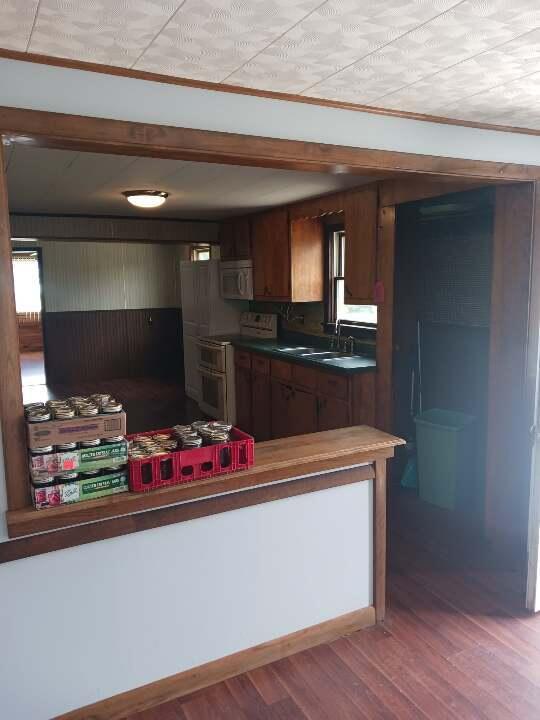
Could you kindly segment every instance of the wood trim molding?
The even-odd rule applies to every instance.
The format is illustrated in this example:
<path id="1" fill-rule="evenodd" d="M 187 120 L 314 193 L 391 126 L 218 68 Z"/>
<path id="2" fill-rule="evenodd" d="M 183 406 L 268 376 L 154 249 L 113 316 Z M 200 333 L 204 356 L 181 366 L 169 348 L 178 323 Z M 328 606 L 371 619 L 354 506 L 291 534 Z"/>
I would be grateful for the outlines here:
<path id="1" fill-rule="evenodd" d="M 396 211 L 395 206 L 379 207 L 377 247 L 377 281 L 383 283 L 384 297 L 383 301 L 378 308 L 378 320 L 376 350 L 377 371 L 376 376 L 376 427 L 389 432 L 392 425 L 392 393 L 393 379 L 392 375 L 393 351 L 393 328 L 395 233 Z"/>
<path id="2" fill-rule="evenodd" d="M 399 178 L 386 180 L 379 182 L 379 203 L 380 207 L 394 206 L 403 203 L 465 191 L 472 190 L 482 186 L 482 183 L 467 180 L 440 182 L 425 178 L 414 179 L 410 178 L 405 180 Z"/>
<path id="3" fill-rule="evenodd" d="M 4 460 L 8 503 L 10 508 L 17 509 L 25 507 L 30 501 L 28 483 L 20 481 L 28 475 L 21 380 L 18 327 L 16 318 L 13 273 L 12 266 L 12 250 L 8 208 L 7 187 L 3 148 L 0 143 L 0 328 L 2 328 L 2 338 L 0 344 L 0 414 L 4 454 Z"/>
<path id="4" fill-rule="evenodd" d="M 233 492 L 191 502 L 151 509 L 146 511 L 68 527 L 50 532 L 44 532 L 5 542 L 0 544 L 0 564 L 23 558 L 155 528 L 265 503 L 331 488 L 364 481 L 373 477 L 373 468 L 368 466 L 335 471 L 307 477 L 301 477 L 285 482 L 256 487 L 238 492 Z M 48 511 L 33 511 L 33 515 L 46 514 Z"/>
<path id="5" fill-rule="evenodd" d="M 237 85 L 204 81 L 109 65 L 12 50 L 0 49 L 0 58 L 96 73 L 130 78 L 160 83 L 220 92 L 244 95 L 320 106 L 412 120 L 496 131 L 531 135 L 535 136 L 540 134 L 538 129 L 477 122 L 426 114 L 334 100 L 318 98 L 310 96 L 251 88 Z"/>
<path id="6" fill-rule="evenodd" d="M 386 461 L 376 460 L 375 466 L 374 501 L 373 516 L 374 538 L 374 551 L 373 573 L 374 603 L 377 622 L 383 622 L 385 618 L 386 602 L 386 564 L 387 560 L 386 545 L 387 524 L 386 519 L 387 510 L 386 495 Z"/>
<path id="7" fill-rule="evenodd" d="M 350 634 L 375 624 L 375 610 L 371 605 L 258 645 L 179 673 L 59 716 L 55 720 L 118 720 L 194 692 L 227 679 L 324 643 L 330 642 L 344 635 Z"/>
<path id="8" fill-rule="evenodd" d="M 0 131 L 9 142 L 33 143 L 40 147 L 186 160 L 323 172 L 333 171 L 337 166 L 352 173 L 396 176 L 405 173 L 420 173 L 432 176 L 465 177 L 490 180 L 527 181 L 540 179 L 540 166 L 463 159 L 298 141 L 106 119 L 6 107 L 0 107 Z"/>

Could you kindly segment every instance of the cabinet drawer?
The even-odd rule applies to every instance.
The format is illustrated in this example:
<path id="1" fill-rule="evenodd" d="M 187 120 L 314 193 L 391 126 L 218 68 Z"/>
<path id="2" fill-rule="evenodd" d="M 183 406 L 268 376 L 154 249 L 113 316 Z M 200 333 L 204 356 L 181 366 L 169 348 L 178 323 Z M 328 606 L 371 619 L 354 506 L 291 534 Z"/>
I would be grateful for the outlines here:
<path id="1" fill-rule="evenodd" d="M 249 369 L 251 369 L 251 355 L 249 352 L 235 349 L 234 355 L 234 359 L 235 365 Z"/>
<path id="2" fill-rule="evenodd" d="M 270 375 L 270 359 L 266 357 L 257 354 L 253 354 L 251 358 L 251 366 L 253 371 L 263 375 Z"/>
<path id="3" fill-rule="evenodd" d="M 348 400 L 349 390 L 349 381 L 347 376 L 322 372 L 319 374 L 318 389 L 321 394 L 326 395 L 344 400 Z"/>
<path id="4" fill-rule="evenodd" d="M 278 379 L 288 381 L 292 380 L 292 364 L 278 360 L 271 359 L 271 376 Z"/>
<path id="5" fill-rule="evenodd" d="M 318 383 L 319 373 L 317 369 L 293 364 L 292 367 L 292 381 L 296 384 L 303 387 L 314 390 L 318 389 Z"/>

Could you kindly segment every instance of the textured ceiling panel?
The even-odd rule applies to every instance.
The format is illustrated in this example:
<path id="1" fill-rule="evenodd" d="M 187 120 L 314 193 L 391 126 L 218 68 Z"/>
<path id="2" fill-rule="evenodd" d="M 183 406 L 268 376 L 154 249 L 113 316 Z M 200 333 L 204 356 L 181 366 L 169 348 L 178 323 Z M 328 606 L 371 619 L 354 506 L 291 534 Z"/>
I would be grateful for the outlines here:
<path id="1" fill-rule="evenodd" d="M 113 0 L 41 0 L 35 25 L 28 49 L 33 52 L 128 67 L 133 64 L 153 40 L 180 5 L 180 0 L 138 0 L 134 2 Z"/>
<path id="2" fill-rule="evenodd" d="M 0 3 L 0 47 L 6 48 L 11 50 L 26 51 L 29 37 L 33 26 L 38 4 L 38 0 L 2 0 Z"/>
<path id="3" fill-rule="evenodd" d="M 355 62 L 410 30 L 438 15 L 442 11 L 456 4 L 456 0 L 430 0 L 423 2 L 412 0 L 367 0 L 363 3 L 356 0 L 329 0 L 242 68 L 229 77 L 228 82 L 244 86 L 261 87 L 278 91 L 298 93 Z"/>
<path id="4" fill-rule="evenodd" d="M 0 0 L 0 47 L 215 82 L 406 111 L 439 115 L 451 118 L 537 128 L 540 124 L 540 82 L 535 73 L 540 72 L 540 0 L 39 0 Z"/>
<path id="5" fill-rule="evenodd" d="M 163 73 L 171 73 L 198 79 L 219 82 L 223 80 L 233 71 L 266 47 L 320 4 L 320 0 L 188 0 L 134 67 L 140 69 Z"/>

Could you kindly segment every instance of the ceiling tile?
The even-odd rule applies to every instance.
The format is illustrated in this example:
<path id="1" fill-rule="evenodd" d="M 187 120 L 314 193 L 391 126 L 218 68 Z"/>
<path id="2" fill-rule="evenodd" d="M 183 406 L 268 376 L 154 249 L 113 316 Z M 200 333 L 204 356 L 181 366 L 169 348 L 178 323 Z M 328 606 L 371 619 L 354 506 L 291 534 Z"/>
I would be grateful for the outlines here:
<path id="1" fill-rule="evenodd" d="M 177 75 L 203 80 L 219 82 L 263 49 L 319 5 L 322 0 L 188 0 L 181 9 L 135 65 L 137 69 Z"/>
<path id="2" fill-rule="evenodd" d="M 245 86 L 298 93 L 388 43 L 395 38 L 438 15 L 445 10 L 455 5 L 457 0 L 370 0 L 360 3 L 356 0 L 329 0 L 251 61 L 228 78 L 228 82 Z"/>
<path id="3" fill-rule="evenodd" d="M 38 0 L 3 0 L 0 3 L 0 47 L 12 50 L 25 51 L 30 37 L 38 4 Z"/>
<path id="4" fill-rule="evenodd" d="M 510 40 L 540 25 L 540 4 L 535 11 L 530 1 L 510 0 L 468 0 L 395 41 L 356 64 L 310 89 L 307 94 L 315 97 L 375 104 L 376 100 L 405 86 Z"/>
<path id="5" fill-rule="evenodd" d="M 403 89 L 379 99 L 375 102 L 382 107 L 418 112 L 438 113 L 450 104 L 460 103 L 472 96 L 540 70 L 540 28 L 522 36 L 493 50 L 488 51 L 417 82 Z"/>
<path id="6" fill-rule="evenodd" d="M 41 0 L 38 14 L 29 49 L 32 52 L 127 67 L 131 66 L 161 30 L 166 22 L 181 4 L 181 0 L 137 0 L 133 2 L 113 0 Z"/>

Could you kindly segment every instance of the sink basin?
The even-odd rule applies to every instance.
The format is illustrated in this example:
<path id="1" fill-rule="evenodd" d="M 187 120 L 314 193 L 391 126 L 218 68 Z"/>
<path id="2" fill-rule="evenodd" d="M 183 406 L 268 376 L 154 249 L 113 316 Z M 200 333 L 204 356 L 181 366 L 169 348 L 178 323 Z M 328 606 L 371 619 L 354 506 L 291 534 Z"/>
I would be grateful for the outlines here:
<path id="1" fill-rule="evenodd" d="M 333 357 L 337 356 L 337 354 L 331 351 L 309 351 L 311 352 L 306 352 L 301 354 L 302 357 L 310 357 L 314 356 L 318 357 L 325 356 L 333 356 Z"/>
<path id="2" fill-rule="evenodd" d="M 305 354 L 307 355 L 317 351 L 315 348 L 305 347 L 283 347 L 281 348 L 277 348 L 278 351 L 284 353 L 294 355 L 299 355 L 301 356 Z"/>
<path id="3" fill-rule="evenodd" d="M 322 358 L 320 362 L 331 363 L 336 366 L 346 368 L 351 368 L 366 367 L 372 364 L 372 361 L 360 356 L 335 355 L 334 357 L 328 358 Z"/>

